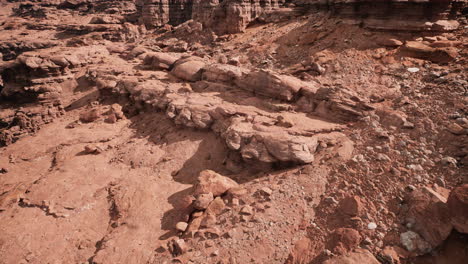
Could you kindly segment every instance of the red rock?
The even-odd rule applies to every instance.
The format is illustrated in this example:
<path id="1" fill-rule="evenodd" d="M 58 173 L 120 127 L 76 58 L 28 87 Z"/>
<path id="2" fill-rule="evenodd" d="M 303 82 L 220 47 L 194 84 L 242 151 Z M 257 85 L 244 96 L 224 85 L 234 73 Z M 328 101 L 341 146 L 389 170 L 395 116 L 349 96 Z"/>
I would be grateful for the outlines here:
<path id="1" fill-rule="evenodd" d="M 88 123 L 93 122 L 99 119 L 101 115 L 99 109 L 95 108 L 96 109 L 87 110 L 80 113 L 80 117 L 79 118 L 81 122 Z"/>
<path id="2" fill-rule="evenodd" d="M 322 263 L 324 264 L 376 264 L 380 264 L 380 262 L 367 250 L 361 249 L 357 249 L 357 250 L 348 254 L 340 256 L 333 257 L 333 258 Z"/>
<path id="3" fill-rule="evenodd" d="M 397 246 L 387 246 L 380 252 L 380 256 L 385 259 L 388 263 L 395 264 L 402 264 L 401 259 L 407 258 L 409 253 L 405 250 Z"/>
<path id="4" fill-rule="evenodd" d="M 438 63 L 447 63 L 454 60 L 458 55 L 458 51 L 451 49 L 433 48 L 424 44 L 420 42 L 414 41 L 409 41 L 402 47 L 403 55 L 407 56 L 427 60 Z"/>
<path id="5" fill-rule="evenodd" d="M 343 213 L 350 216 L 357 216 L 361 215 L 364 211 L 364 206 L 363 202 L 360 197 L 356 196 L 351 196 L 353 197 L 347 197 L 342 200 L 339 204 L 339 210 Z"/>
<path id="6" fill-rule="evenodd" d="M 451 217 L 451 222 L 457 231 L 463 233 L 468 234 L 468 183 L 463 185 L 455 188 L 451 192 L 447 202 Z"/>
<path id="7" fill-rule="evenodd" d="M 319 251 L 315 246 L 314 248 L 314 244 L 311 239 L 305 237 L 295 243 L 294 247 L 288 257 L 285 263 L 286 264 L 302 264 L 309 263 L 318 255 Z"/>
<path id="8" fill-rule="evenodd" d="M 334 254 L 342 255 L 354 249 L 358 246 L 361 241 L 361 237 L 358 231 L 354 229 L 348 228 L 339 228 L 334 231 L 329 240 L 327 248 L 331 250 Z"/>
<path id="9" fill-rule="evenodd" d="M 408 210 L 405 216 L 406 221 L 414 225 L 412 228 L 415 231 L 434 248 L 440 245 L 449 235 L 452 229 L 452 225 L 450 223 L 450 215 L 446 203 L 445 205 L 446 199 L 441 195 L 429 188 L 425 187 L 425 188 L 411 192 L 406 199 L 408 206 Z"/>

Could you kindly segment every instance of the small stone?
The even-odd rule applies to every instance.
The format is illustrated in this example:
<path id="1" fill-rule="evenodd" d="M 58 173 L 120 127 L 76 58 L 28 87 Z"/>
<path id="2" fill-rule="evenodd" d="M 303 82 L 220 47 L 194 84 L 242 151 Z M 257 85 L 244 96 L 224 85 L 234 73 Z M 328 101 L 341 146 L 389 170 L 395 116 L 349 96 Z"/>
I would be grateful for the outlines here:
<path id="1" fill-rule="evenodd" d="M 241 187 L 232 187 L 234 188 L 230 188 L 227 192 L 230 196 L 237 198 L 241 198 L 243 196 L 247 194 L 247 190 L 245 188 Z"/>
<path id="2" fill-rule="evenodd" d="M 448 164 L 448 166 L 457 167 L 457 163 L 458 163 L 456 159 L 452 157 L 448 156 L 447 156 L 445 157 L 441 160 L 441 162 L 442 164 L 447 166 Z"/>
<path id="3" fill-rule="evenodd" d="M 389 161 L 391 160 L 390 157 L 387 156 L 387 155 L 380 153 L 377 155 L 377 160 L 382 161 Z"/>
<path id="4" fill-rule="evenodd" d="M 176 229 L 179 231 L 183 232 L 186 231 L 187 227 L 188 227 L 188 223 L 184 222 L 178 222 L 176 225 Z"/>
<path id="5" fill-rule="evenodd" d="M 293 121 L 288 119 L 288 118 L 282 116 L 278 116 L 277 119 L 277 121 L 275 125 L 287 128 L 290 128 L 294 126 L 294 122 Z"/>
<path id="6" fill-rule="evenodd" d="M 367 237 L 362 241 L 362 244 L 367 245 L 371 245 L 372 243 L 371 239 Z"/>
<path id="7" fill-rule="evenodd" d="M 418 68 L 408 68 L 407 71 L 413 73 L 419 72 L 421 70 Z"/>
<path id="8" fill-rule="evenodd" d="M 451 123 L 447 128 L 451 133 L 457 135 L 461 135 L 465 133 L 465 129 L 461 126 L 456 123 Z"/>
<path id="9" fill-rule="evenodd" d="M 377 224 L 373 222 L 370 222 L 367 227 L 368 227 L 369 230 L 373 230 L 377 228 Z"/>
<path id="10" fill-rule="evenodd" d="M 270 196 L 273 192 L 270 188 L 266 187 L 262 187 L 260 190 L 262 193 L 267 195 Z"/>
<path id="11" fill-rule="evenodd" d="M 245 215 L 252 215 L 253 213 L 253 208 L 251 206 L 247 205 L 245 206 L 241 209 L 240 214 Z"/>
<path id="12" fill-rule="evenodd" d="M 402 126 L 404 128 L 408 129 L 412 129 L 416 126 L 414 124 L 408 121 L 405 121 Z"/>
<path id="13" fill-rule="evenodd" d="M 84 152 L 87 154 L 99 154 L 103 152 L 103 151 L 99 146 L 93 145 L 88 145 L 84 147 Z"/>
<path id="14" fill-rule="evenodd" d="M 419 164 L 410 164 L 412 165 L 408 165 L 408 168 L 414 171 L 422 171 L 424 170 L 422 166 Z"/>
<path id="15" fill-rule="evenodd" d="M 206 213 L 210 213 L 214 215 L 218 215 L 222 213 L 225 207 L 224 201 L 223 201 L 219 196 L 212 201 L 206 209 Z"/>
<path id="16" fill-rule="evenodd" d="M 183 254 L 187 252 L 188 248 L 184 240 L 182 239 L 174 239 L 170 241 L 168 247 L 173 256 L 178 256 Z"/>
<path id="17" fill-rule="evenodd" d="M 93 122 L 99 119 L 101 114 L 99 110 L 100 109 L 95 108 L 93 109 L 87 110 L 83 112 L 80 113 L 80 115 L 79 119 L 81 122 L 88 123 Z"/>
<path id="18" fill-rule="evenodd" d="M 201 227 L 206 228 L 214 227 L 216 225 L 217 219 L 215 215 L 211 214 L 206 214 L 203 219 L 201 223 Z"/>
<path id="19" fill-rule="evenodd" d="M 330 197 L 325 197 L 324 200 L 326 203 L 331 204 L 338 204 L 338 201 L 333 197 L 328 196 Z"/>

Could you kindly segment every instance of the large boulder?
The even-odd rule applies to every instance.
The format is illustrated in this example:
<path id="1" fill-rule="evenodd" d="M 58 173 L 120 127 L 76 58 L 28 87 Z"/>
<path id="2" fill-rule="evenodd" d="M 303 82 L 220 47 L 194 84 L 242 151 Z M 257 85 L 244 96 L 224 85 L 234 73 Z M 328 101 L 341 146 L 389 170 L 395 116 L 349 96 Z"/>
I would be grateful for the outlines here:
<path id="1" fill-rule="evenodd" d="M 236 81 L 240 79 L 243 75 L 248 74 L 249 70 L 238 67 L 232 65 L 215 63 L 216 64 L 211 64 L 206 66 L 203 70 L 202 79 L 213 82 L 220 82 L 231 83 Z"/>
<path id="2" fill-rule="evenodd" d="M 205 62 L 200 58 L 196 57 L 186 57 L 180 59 L 176 61 L 172 70 L 171 73 L 175 76 L 181 79 L 188 81 L 193 81 L 193 82 L 201 80 L 202 72 L 203 67 L 205 66 Z"/>
<path id="3" fill-rule="evenodd" d="M 144 60 L 144 65 L 149 65 L 156 69 L 164 69 L 169 70 L 180 57 L 180 55 L 160 52 L 152 52 L 147 54 Z"/>
<path id="4" fill-rule="evenodd" d="M 408 209 L 405 216 L 405 220 L 412 230 L 419 234 L 432 248 L 434 248 L 442 244 L 448 237 L 452 230 L 450 214 L 446 203 L 447 199 L 440 194 L 425 186 L 424 188 L 413 191 L 407 196 L 406 201 L 408 205 Z"/>
<path id="5" fill-rule="evenodd" d="M 263 70 L 255 71 L 245 75 L 235 82 L 239 87 L 245 90 L 251 91 L 257 94 L 288 101 L 292 101 L 301 89 L 316 91 L 317 89 L 313 83 L 305 82 L 293 76 L 283 75 L 271 71 Z"/>
<path id="6" fill-rule="evenodd" d="M 416 58 L 427 60 L 437 63 L 447 63 L 454 60 L 458 56 L 458 52 L 456 50 L 448 48 L 433 48 L 420 42 L 414 41 L 407 41 L 402 48 L 403 55 Z"/>

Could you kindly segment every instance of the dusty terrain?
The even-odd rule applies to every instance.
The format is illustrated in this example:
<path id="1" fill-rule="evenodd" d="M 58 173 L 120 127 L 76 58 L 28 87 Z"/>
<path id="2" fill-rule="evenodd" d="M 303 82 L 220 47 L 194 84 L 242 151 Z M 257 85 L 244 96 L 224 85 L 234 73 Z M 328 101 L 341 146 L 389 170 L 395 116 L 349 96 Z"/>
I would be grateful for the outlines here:
<path id="1" fill-rule="evenodd" d="M 66 0 L 0 1 L 0 263 L 298 263 L 357 264 L 372 263 L 399 264 L 411 263 L 464 264 L 468 258 L 468 148 L 467 1 L 335 1 L 295 0 L 247 1 Z"/>

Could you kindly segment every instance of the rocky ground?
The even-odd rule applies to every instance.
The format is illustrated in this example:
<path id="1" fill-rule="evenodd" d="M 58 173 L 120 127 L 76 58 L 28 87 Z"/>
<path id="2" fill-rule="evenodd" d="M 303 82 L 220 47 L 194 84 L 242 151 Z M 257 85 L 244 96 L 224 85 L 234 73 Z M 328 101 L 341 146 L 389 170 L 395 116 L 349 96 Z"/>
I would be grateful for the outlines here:
<path id="1" fill-rule="evenodd" d="M 81 0 L 11 1 L 0 2 L 0 263 L 305 263 L 352 264 L 373 263 L 396 264 L 414 263 L 463 264 L 468 258 L 468 103 L 466 1 L 410 1 L 403 3 L 396 1 L 283 1 L 130 1 Z"/>

